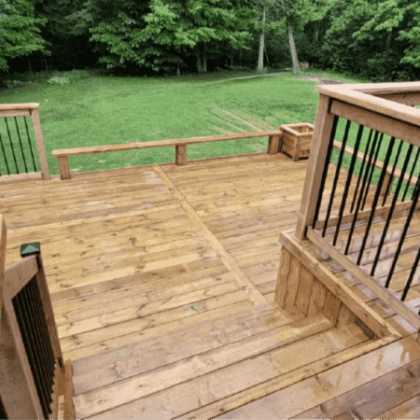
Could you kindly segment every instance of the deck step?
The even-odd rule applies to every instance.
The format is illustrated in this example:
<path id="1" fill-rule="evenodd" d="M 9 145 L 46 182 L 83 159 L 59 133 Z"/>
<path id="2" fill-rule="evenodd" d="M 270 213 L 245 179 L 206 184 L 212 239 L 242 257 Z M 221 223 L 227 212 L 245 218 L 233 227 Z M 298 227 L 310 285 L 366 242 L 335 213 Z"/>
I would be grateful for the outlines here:
<path id="1" fill-rule="evenodd" d="M 116 378 L 116 370 L 120 371 L 124 365 L 132 376 L 220 347 L 227 344 L 233 343 L 264 332 L 273 328 L 279 328 L 292 322 L 302 319 L 303 315 L 297 310 L 285 312 L 278 309 L 269 304 L 264 304 L 224 316 L 200 322 L 194 325 L 181 327 L 175 325 L 173 331 L 145 338 L 139 336 L 119 347 L 74 361 L 73 366 L 74 385 L 76 395 L 124 378 L 128 375 L 120 372 Z"/>
<path id="2" fill-rule="evenodd" d="M 264 329 L 258 328 L 250 329 L 246 322 L 241 321 L 244 337 L 235 342 L 223 342 L 220 337 L 229 337 L 228 330 L 222 330 L 222 336 L 217 334 L 218 326 L 216 322 L 213 326 L 216 335 L 206 351 L 200 341 L 207 342 L 205 330 L 198 340 L 193 338 L 175 344 L 164 337 L 160 337 L 160 346 L 154 350 L 152 346 L 142 354 L 139 347 L 136 357 L 130 356 L 121 361 L 117 360 L 100 372 L 114 375 L 108 380 L 98 379 L 93 369 L 88 382 L 86 374 L 80 375 L 82 366 L 78 366 L 74 379 L 76 395 L 74 399 L 77 417 L 112 418 L 172 418 L 207 405 L 277 376 L 366 341 L 368 337 L 354 323 L 342 329 L 337 329 L 322 315 L 318 314 L 312 317 L 290 322 L 286 325 L 276 326 L 263 319 Z M 250 316 L 254 309 L 248 311 Z"/>

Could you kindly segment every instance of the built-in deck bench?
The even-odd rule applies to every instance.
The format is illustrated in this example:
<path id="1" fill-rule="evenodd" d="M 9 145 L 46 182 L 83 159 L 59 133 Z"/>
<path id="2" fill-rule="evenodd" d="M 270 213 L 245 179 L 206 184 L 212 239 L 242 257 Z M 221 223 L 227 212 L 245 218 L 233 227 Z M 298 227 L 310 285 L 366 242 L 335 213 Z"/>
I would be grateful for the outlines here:
<path id="1" fill-rule="evenodd" d="M 186 138 L 182 139 L 173 139 L 145 142 L 136 142 L 125 144 L 106 145 L 55 150 L 51 153 L 55 157 L 57 157 L 61 180 L 71 179 L 68 157 L 71 156 L 111 152 L 124 151 L 138 149 L 154 148 L 163 147 L 175 146 L 176 160 L 176 165 L 185 165 L 187 161 L 186 154 L 186 145 L 221 141 L 266 137 L 269 137 L 267 154 L 276 154 L 278 151 L 278 145 L 282 131 L 279 129 L 275 130 L 269 130 L 253 132 L 237 133 L 222 135 Z"/>

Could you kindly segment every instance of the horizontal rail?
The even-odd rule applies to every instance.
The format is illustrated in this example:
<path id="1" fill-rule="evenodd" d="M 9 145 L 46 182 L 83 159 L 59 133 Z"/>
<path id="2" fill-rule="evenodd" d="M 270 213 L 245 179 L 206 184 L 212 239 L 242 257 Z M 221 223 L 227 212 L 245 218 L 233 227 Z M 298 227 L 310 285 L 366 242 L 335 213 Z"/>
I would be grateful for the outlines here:
<path id="1" fill-rule="evenodd" d="M 0 111 L 23 110 L 33 109 L 37 109 L 41 106 L 40 105 L 39 103 L 16 103 L 14 104 L 0 104 Z"/>
<path id="2" fill-rule="evenodd" d="M 416 126 L 420 126 L 420 109 L 415 108 L 396 102 L 375 96 L 373 94 L 420 92 L 420 82 L 413 83 L 396 83 L 394 87 L 391 87 L 391 84 L 351 85 L 350 84 L 337 86 L 327 85 L 318 86 L 317 88 L 320 93 L 330 98 L 333 98 L 373 112 L 388 117 L 411 124 Z M 394 137 L 401 138 L 399 136 Z"/>
<path id="3" fill-rule="evenodd" d="M 186 145 L 197 144 L 212 142 L 254 138 L 265 137 L 269 137 L 268 154 L 276 154 L 278 150 L 278 146 L 282 130 L 277 128 L 276 130 L 269 130 L 253 132 L 239 133 L 235 133 L 224 135 L 208 136 L 179 139 L 170 139 L 157 141 L 143 142 L 136 142 L 125 144 L 102 145 L 98 146 L 53 150 L 52 155 L 58 159 L 61 180 L 71 179 L 68 161 L 69 156 L 92 154 L 123 151 L 139 149 L 154 148 L 176 146 L 176 165 L 185 165 L 187 160 L 186 157 Z"/>
<path id="4" fill-rule="evenodd" d="M 396 294 L 390 290 L 384 288 L 376 282 L 375 278 L 369 275 L 339 252 L 335 247 L 331 245 L 316 231 L 308 227 L 307 236 L 314 244 L 320 248 L 341 265 L 360 281 L 364 285 L 372 291 L 379 298 L 419 331 L 420 331 L 420 318 L 409 308 L 403 303 L 400 300 Z"/>
<path id="5" fill-rule="evenodd" d="M 125 144 L 104 145 L 98 146 L 76 148 L 55 150 L 51 153 L 54 157 L 79 155 L 109 152 L 121 151 L 137 149 L 154 148 L 160 147 L 177 146 L 218 141 L 242 139 L 254 138 L 281 135 L 281 130 L 268 130 L 264 131 L 241 133 L 236 133 L 224 135 L 199 137 L 195 137 L 180 139 L 173 139 L 145 142 L 136 142 Z"/>
<path id="6" fill-rule="evenodd" d="M 420 110 L 415 110 L 419 112 L 418 119 L 418 124 L 416 125 L 399 120 L 399 119 L 369 111 L 361 107 L 338 100 L 333 100 L 331 106 L 330 112 L 334 115 L 344 118 L 353 122 L 386 134 L 392 137 L 403 140 L 415 145 L 420 146 Z M 411 108 L 401 104 L 404 108 L 411 109 Z M 388 101 L 392 104 L 398 105 L 400 104 Z"/>

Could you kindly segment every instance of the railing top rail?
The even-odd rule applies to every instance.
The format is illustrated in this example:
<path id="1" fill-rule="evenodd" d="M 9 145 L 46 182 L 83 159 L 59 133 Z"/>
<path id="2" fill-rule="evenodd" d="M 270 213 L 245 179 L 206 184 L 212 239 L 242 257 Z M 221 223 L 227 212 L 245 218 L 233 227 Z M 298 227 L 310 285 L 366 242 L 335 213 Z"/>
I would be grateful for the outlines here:
<path id="1" fill-rule="evenodd" d="M 20 110 L 37 109 L 40 107 L 39 103 L 17 103 L 13 104 L 0 104 L 0 111 L 7 111 Z"/>
<path id="2" fill-rule="evenodd" d="M 226 134 L 228 135 L 205 136 L 203 137 L 195 137 L 180 139 L 173 139 L 145 142 L 134 142 L 126 144 L 103 145 L 97 146 L 66 149 L 55 150 L 51 153 L 55 157 L 77 155 L 128 150 L 137 149 L 174 146 L 219 141 L 251 138 L 260 137 L 275 136 L 281 134 L 281 130 L 277 129 L 275 130 L 269 130 L 253 132 Z"/>
<path id="3" fill-rule="evenodd" d="M 375 96 L 374 95 L 386 94 L 415 93 L 420 92 L 420 82 L 412 82 L 410 83 L 399 83 L 369 84 L 365 85 L 359 84 L 354 85 L 350 84 L 342 85 L 326 85 L 318 86 L 318 91 L 322 94 L 329 97 L 337 99 L 355 106 L 370 110 L 380 114 L 388 116 L 392 118 L 406 122 L 416 126 L 420 126 L 420 109 L 414 108 L 401 103 Z"/>

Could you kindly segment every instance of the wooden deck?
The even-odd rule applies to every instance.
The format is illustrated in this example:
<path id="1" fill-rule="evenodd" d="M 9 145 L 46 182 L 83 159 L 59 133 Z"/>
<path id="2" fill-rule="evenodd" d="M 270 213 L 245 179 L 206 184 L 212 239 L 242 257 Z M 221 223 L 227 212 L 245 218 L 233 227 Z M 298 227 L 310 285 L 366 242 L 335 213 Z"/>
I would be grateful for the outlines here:
<path id="1" fill-rule="evenodd" d="M 0 184 L 0 213 L 4 215 L 8 229 L 6 265 L 18 261 L 20 244 L 39 240 L 63 352 L 73 363 L 76 417 L 81 418 L 275 418 L 355 417 L 411 418 L 420 416 L 420 346 L 416 343 L 413 329 L 328 259 L 324 260 L 376 311 L 386 318 L 402 337 L 382 347 L 355 323 L 334 328 L 322 314 L 304 319 L 300 312 L 284 312 L 272 303 L 280 256 L 279 233 L 296 225 L 307 161 L 294 162 L 285 155 L 257 155 L 193 162 L 185 166 L 165 165 L 74 175 L 70 181 L 51 180 Z M 320 260 L 326 257 L 312 250 Z"/>

